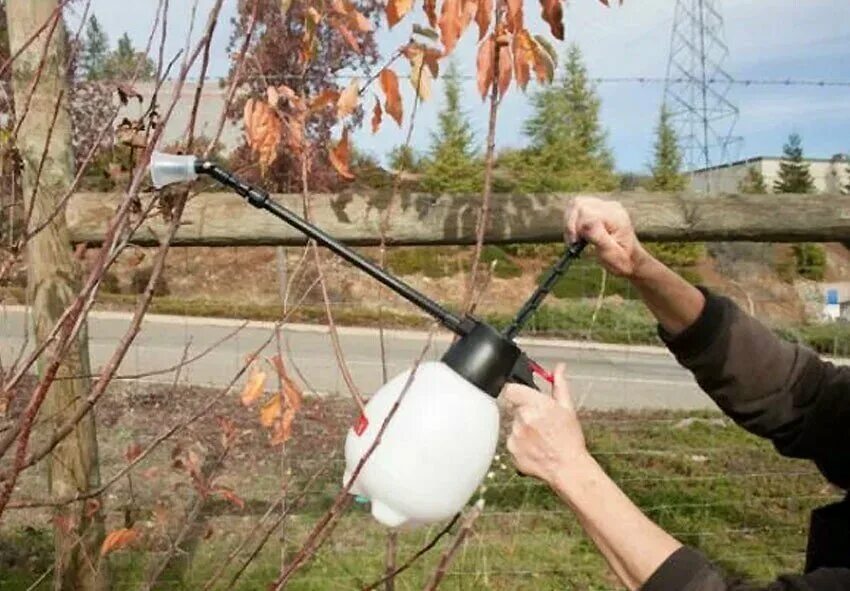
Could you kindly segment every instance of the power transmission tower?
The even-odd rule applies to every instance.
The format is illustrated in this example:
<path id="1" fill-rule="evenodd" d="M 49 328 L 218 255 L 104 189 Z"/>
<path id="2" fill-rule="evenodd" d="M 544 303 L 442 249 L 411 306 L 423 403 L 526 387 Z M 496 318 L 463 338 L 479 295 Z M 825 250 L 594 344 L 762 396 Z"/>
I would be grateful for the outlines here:
<path id="1" fill-rule="evenodd" d="M 732 135 L 739 116 L 739 109 L 727 98 L 734 80 L 722 65 L 730 52 L 724 38 L 724 22 L 720 10 L 720 0 L 677 0 L 676 4 L 665 87 L 664 102 L 678 133 L 685 164 L 692 171 L 728 163 L 742 139 Z"/>

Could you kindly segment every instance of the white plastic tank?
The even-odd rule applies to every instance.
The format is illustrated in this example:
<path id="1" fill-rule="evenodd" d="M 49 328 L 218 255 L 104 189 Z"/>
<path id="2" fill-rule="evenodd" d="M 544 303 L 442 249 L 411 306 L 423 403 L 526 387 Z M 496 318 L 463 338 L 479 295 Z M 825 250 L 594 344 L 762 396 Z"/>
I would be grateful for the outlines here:
<path id="1" fill-rule="evenodd" d="M 350 492 L 370 500 L 372 514 L 381 523 L 389 527 L 412 526 L 444 520 L 459 512 L 470 499 L 487 473 L 495 452 L 499 430 L 499 412 L 495 399 L 471 384 L 442 362 L 424 362 L 419 365 L 413 380 L 377 447 L 366 462 Z M 373 395 L 366 406 L 365 415 L 369 425 L 359 436 L 353 427 L 348 433 L 345 446 L 346 470 L 343 483 L 348 481 L 359 462 L 369 449 L 391 408 L 404 389 L 411 372 L 409 370 L 391 380 Z"/>

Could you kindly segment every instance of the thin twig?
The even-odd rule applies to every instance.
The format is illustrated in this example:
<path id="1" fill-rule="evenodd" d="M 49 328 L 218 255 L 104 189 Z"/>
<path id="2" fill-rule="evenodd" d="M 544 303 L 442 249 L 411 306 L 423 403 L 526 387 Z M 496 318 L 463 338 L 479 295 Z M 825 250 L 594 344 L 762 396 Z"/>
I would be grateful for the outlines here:
<path id="1" fill-rule="evenodd" d="M 479 499 L 463 519 L 462 525 L 452 544 L 443 554 L 430 580 L 424 588 L 424 591 L 434 591 L 439 585 L 446 573 L 448 566 L 467 537 L 470 533 L 475 522 L 482 513 L 484 505 L 484 499 Z"/>
<path id="2" fill-rule="evenodd" d="M 362 588 L 362 591 L 372 591 L 389 580 L 392 580 L 400 574 L 408 569 L 430 550 L 434 548 L 441 539 L 450 532 L 451 528 L 456 524 L 461 514 L 458 513 L 427 543 L 409 558 L 400 566 L 380 579 Z"/>

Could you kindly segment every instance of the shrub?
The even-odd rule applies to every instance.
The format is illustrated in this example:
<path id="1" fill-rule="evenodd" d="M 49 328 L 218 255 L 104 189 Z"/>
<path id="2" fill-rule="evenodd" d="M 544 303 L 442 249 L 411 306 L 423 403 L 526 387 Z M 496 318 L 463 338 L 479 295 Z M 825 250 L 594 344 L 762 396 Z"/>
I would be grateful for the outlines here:
<path id="1" fill-rule="evenodd" d="M 141 267 L 134 270 L 130 284 L 131 292 L 135 294 L 143 294 L 150 280 L 153 272 L 153 267 Z M 161 275 L 154 288 L 154 296 L 160 297 L 169 295 L 170 291 L 165 277 Z"/>
<path id="2" fill-rule="evenodd" d="M 807 279 L 815 281 L 823 281 L 826 269 L 826 252 L 822 245 L 810 243 L 795 243 L 792 248 L 796 264 L 796 270 L 799 275 Z"/>
<path id="3" fill-rule="evenodd" d="M 510 279 L 522 276 L 522 269 L 512 260 L 508 256 L 504 250 L 498 246 L 488 245 L 483 248 L 481 260 L 488 265 L 496 261 L 494 272 L 495 277 L 505 279 Z"/>
<path id="4" fill-rule="evenodd" d="M 514 257 L 524 259 L 531 259 L 547 261 L 556 259 L 564 250 L 564 245 L 559 243 L 515 243 L 504 245 L 501 247 L 504 252 Z"/>
<path id="5" fill-rule="evenodd" d="M 453 248 L 435 248 L 411 247 L 409 248 L 395 248 L 388 251 L 387 258 L 387 267 L 395 275 L 410 275 L 421 274 L 431 278 L 440 278 L 454 275 L 459 271 L 458 256 Z"/>

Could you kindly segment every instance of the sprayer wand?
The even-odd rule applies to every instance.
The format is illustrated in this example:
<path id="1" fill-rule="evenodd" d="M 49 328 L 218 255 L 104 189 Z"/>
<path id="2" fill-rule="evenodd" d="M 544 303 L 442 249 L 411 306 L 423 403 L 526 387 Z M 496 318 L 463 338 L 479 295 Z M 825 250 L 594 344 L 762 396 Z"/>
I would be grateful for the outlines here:
<path id="1" fill-rule="evenodd" d="M 245 183 L 216 164 L 207 161 L 196 164 L 196 170 L 213 178 L 224 185 L 233 189 L 255 207 L 267 211 L 366 273 L 410 302 L 430 315 L 446 328 L 461 336 L 465 333 L 463 321 L 451 312 L 401 280 L 393 276 L 356 252 L 283 206 L 270 199 L 269 194 Z"/>
<path id="2" fill-rule="evenodd" d="M 443 356 L 442 361 L 470 382 L 494 397 L 498 395 L 507 380 L 535 387 L 533 375 L 537 374 L 550 383 L 554 381 L 553 376 L 519 349 L 513 340 L 574 260 L 579 257 L 586 244 L 580 241 L 570 246 L 504 332 L 500 333 L 488 324 L 468 315 L 460 317 L 370 261 L 295 213 L 271 199 L 268 193 L 244 182 L 214 162 L 200 160 L 192 156 L 169 155 L 156 152 L 151 159 L 151 177 L 157 189 L 176 182 L 193 181 L 202 173 L 232 189 L 253 206 L 270 213 L 364 272 L 434 318 L 443 326 L 460 337 Z"/>

